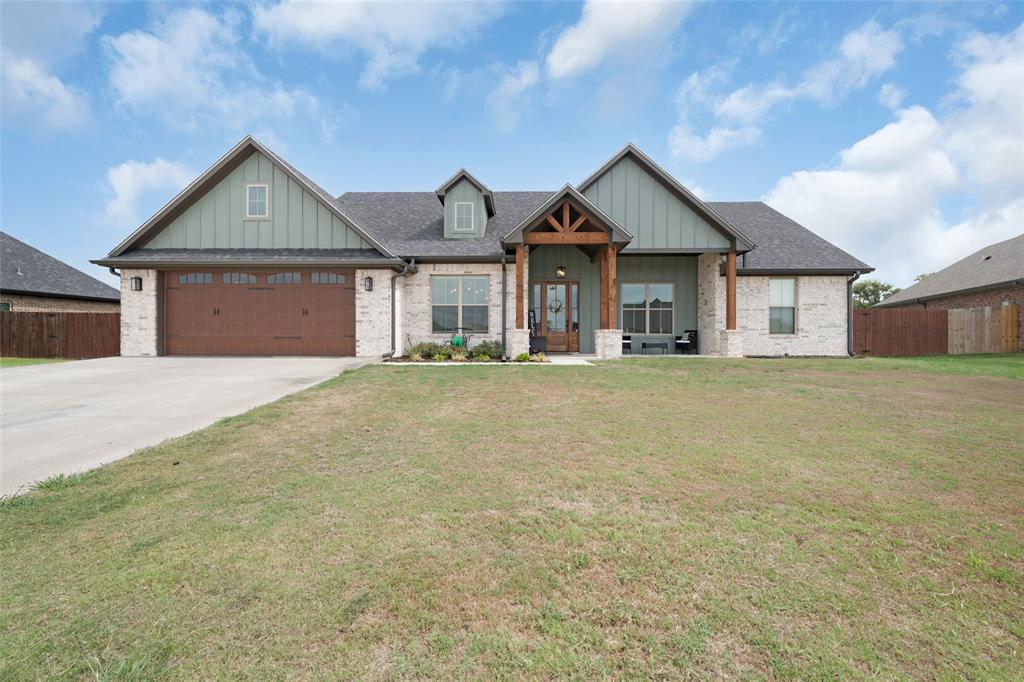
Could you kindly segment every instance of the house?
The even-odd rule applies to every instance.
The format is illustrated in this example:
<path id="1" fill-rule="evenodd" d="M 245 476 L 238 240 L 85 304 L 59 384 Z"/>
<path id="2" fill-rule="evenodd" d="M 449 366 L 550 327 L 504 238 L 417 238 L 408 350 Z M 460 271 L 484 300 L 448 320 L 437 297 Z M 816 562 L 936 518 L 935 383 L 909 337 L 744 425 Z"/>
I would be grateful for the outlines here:
<path id="1" fill-rule="evenodd" d="M 120 295 L 118 290 L 23 242 L 4 232 L 0 232 L 0 311 L 37 312 L 118 312 Z"/>
<path id="2" fill-rule="evenodd" d="M 1016 305 L 1019 310 L 1024 310 L 1024 233 L 1015 237 L 986 247 L 925 278 L 911 286 L 889 297 L 875 306 L 879 308 L 905 307 L 951 309 Z M 1024 351 L 1024 314 L 1019 319 L 1018 338 Z"/>
<path id="3" fill-rule="evenodd" d="M 105 257 L 93 261 L 121 272 L 123 356 L 174 354 L 327 354 L 371 356 L 401 353 L 413 342 L 449 340 L 456 328 L 469 329 L 474 340 L 500 340 L 511 357 L 529 348 L 531 324 L 551 352 L 579 352 L 614 358 L 622 353 L 625 334 L 633 352 L 674 352 L 676 336 L 696 329 L 700 353 L 723 355 L 846 355 L 849 347 L 851 280 L 872 268 L 761 202 L 703 202 L 633 145 L 628 145 L 581 183 L 550 191 L 494 191 L 467 170 L 459 170 L 432 192 L 350 192 L 334 197 L 258 141 L 247 136 Z"/>

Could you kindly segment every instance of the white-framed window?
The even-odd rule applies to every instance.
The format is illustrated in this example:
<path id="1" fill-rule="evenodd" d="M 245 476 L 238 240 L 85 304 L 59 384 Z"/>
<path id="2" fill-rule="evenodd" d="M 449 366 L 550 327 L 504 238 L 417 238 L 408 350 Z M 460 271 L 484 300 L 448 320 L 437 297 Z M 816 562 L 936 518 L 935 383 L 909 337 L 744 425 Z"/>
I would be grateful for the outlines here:
<path id="1" fill-rule="evenodd" d="M 459 232 L 474 232 L 474 204 L 471 202 L 457 202 L 455 205 L 455 218 L 454 231 Z"/>
<path id="2" fill-rule="evenodd" d="M 488 311 L 489 277 L 476 275 L 464 276 L 454 276 L 439 275 L 431 277 L 432 333 L 449 333 L 461 328 L 467 331 L 479 333 L 486 333 L 488 329 Z"/>
<path id="3" fill-rule="evenodd" d="M 248 184 L 246 188 L 246 218 L 265 218 L 269 217 L 269 189 L 267 184 Z"/>
<path id="4" fill-rule="evenodd" d="M 796 278 L 770 278 L 769 283 L 769 334 L 795 334 L 795 318 Z"/>
<path id="5" fill-rule="evenodd" d="M 623 283 L 620 289 L 623 334 L 673 334 L 674 326 L 674 285 L 670 283 Z"/>

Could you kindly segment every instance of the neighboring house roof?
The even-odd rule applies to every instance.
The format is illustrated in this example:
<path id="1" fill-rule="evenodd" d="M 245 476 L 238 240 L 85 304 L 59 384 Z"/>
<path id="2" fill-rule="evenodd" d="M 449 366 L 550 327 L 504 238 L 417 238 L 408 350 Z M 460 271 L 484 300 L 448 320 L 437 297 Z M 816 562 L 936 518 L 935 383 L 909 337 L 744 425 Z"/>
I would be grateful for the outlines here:
<path id="1" fill-rule="evenodd" d="M 185 188 L 145 223 L 111 251 L 107 256 L 114 257 L 141 246 L 154 234 L 165 227 L 185 209 L 196 201 L 229 172 L 236 167 L 252 153 L 258 151 L 280 166 L 289 177 L 315 196 L 334 214 L 354 231 L 386 256 L 394 258 L 393 254 L 389 252 L 345 213 L 330 194 L 268 148 L 251 136 L 246 137 Z"/>
<path id="2" fill-rule="evenodd" d="M 732 224 L 739 226 L 758 246 L 740 258 L 738 271 L 751 274 L 764 273 L 805 272 L 838 273 L 871 272 L 873 268 L 762 202 L 709 202 L 710 206 Z"/>
<path id="3" fill-rule="evenodd" d="M 118 302 L 120 298 L 120 291 L 19 240 L 4 232 L 0 232 L 0 291 L 42 296 Z"/>
<path id="4" fill-rule="evenodd" d="M 488 217 L 493 217 L 495 213 L 493 194 L 490 189 L 471 174 L 464 167 L 458 171 L 447 181 L 435 190 L 436 195 L 443 205 L 446 193 L 460 181 L 464 179 L 476 187 L 484 197 L 486 210 L 487 208 Z"/>
<path id="5" fill-rule="evenodd" d="M 493 192 L 496 214 L 488 220 L 483 237 L 478 239 L 448 239 L 444 237 L 443 222 L 443 208 L 433 192 L 349 192 L 338 197 L 339 205 L 375 235 L 393 253 L 406 258 L 474 258 L 497 259 L 504 253 L 502 238 L 547 199 L 552 195 L 551 191 L 515 191 L 511 192 Z"/>
<path id="6" fill-rule="evenodd" d="M 740 250 L 752 249 L 757 241 L 752 240 L 747 234 L 714 209 L 712 204 L 703 201 L 689 190 L 640 150 L 631 143 L 627 143 L 623 148 L 580 184 L 576 188 L 583 194 L 588 188 L 623 158 L 627 156 L 649 172 L 679 199 L 725 235 L 736 240 L 736 247 Z"/>
<path id="7" fill-rule="evenodd" d="M 390 265 L 393 259 L 373 249 L 325 249 L 303 248 L 260 249 L 248 248 L 193 249 L 183 248 L 161 249 L 143 249 L 130 250 L 122 255 L 98 260 L 99 264 L 118 267 L 127 267 L 161 265 L 173 265 L 182 267 L 231 265 L 252 266 L 285 266 L 289 264 L 304 264 L 324 266 L 343 266 L 350 267 L 366 265 Z"/>
<path id="8" fill-rule="evenodd" d="M 542 219 L 567 197 L 576 202 L 598 226 L 603 228 L 611 233 L 611 242 L 618 244 L 628 244 L 634 236 L 626 231 L 615 221 L 603 212 L 576 189 L 567 184 L 561 189 L 553 193 L 539 206 L 502 237 L 502 243 L 521 243 L 523 239 L 523 231 L 538 220 Z"/>
<path id="9" fill-rule="evenodd" d="M 875 307 L 893 306 L 969 292 L 994 288 L 1016 283 L 1024 285 L 1024 233 L 1016 237 L 988 246 L 927 277 L 921 281 L 887 298 Z"/>

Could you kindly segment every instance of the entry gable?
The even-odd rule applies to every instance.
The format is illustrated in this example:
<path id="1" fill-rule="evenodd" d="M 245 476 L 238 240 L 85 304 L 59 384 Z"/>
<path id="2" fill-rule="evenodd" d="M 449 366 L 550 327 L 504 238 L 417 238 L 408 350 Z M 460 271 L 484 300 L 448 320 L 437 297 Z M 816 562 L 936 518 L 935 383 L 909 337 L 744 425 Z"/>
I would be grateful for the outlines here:
<path id="1" fill-rule="evenodd" d="M 394 256 L 344 214 L 325 191 L 252 137 L 246 137 L 109 254 L 114 257 L 136 248 L 157 249 L 353 249 L 374 250 L 387 257 Z M 253 190 L 254 196 L 263 198 L 266 203 L 255 203 L 261 213 L 255 218 L 249 213 L 248 194 L 250 186 L 264 187 Z"/>
<path id="2" fill-rule="evenodd" d="M 751 250 L 755 244 L 632 144 L 627 145 L 580 185 L 578 189 L 594 204 L 635 235 L 627 250 L 635 252 L 701 252 L 710 250 L 743 252 Z"/>
<path id="3" fill-rule="evenodd" d="M 568 244 L 583 245 L 614 244 L 621 247 L 630 242 L 633 236 L 569 184 L 554 193 L 540 206 L 503 237 L 503 244 L 507 246 L 521 244 Z"/>

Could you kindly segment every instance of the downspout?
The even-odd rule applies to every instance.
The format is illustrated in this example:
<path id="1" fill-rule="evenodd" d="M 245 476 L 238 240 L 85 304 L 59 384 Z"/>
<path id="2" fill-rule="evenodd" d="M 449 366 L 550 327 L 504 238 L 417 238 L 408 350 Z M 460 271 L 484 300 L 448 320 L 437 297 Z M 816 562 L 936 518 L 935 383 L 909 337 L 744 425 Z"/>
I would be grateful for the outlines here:
<path id="1" fill-rule="evenodd" d="M 408 263 L 403 263 L 403 270 L 392 275 L 390 284 L 391 298 L 391 347 L 389 352 L 385 353 L 382 357 L 387 358 L 393 357 L 396 352 L 396 280 L 408 274 L 416 272 L 415 258 L 411 258 Z"/>
<path id="2" fill-rule="evenodd" d="M 848 294 L 847 298 L 848 316 L 848 355 L 852 357 L 856 355 L 853 346 L 853 284 L 860 277 L 861 273 L 859 271 L 854 273 L 852 277 L 847 280 L 847 284 Z"/>
<path id="3" fill-rule="evenodd" d="M 121 277 L 121 272 L 117 271 L 115 267 L 109 267 L 108 270 L 110 274 L 119 278 Z"/>
<path id="4" fill-rule="evenodd" d="M 503 359 L 507 359 L 507 340 L 506 336 L 507 322 L 507 272 L 506 265 L 507 257 L 503 250 L 500 261 L 502 274 L 501 305 L 502 330 L 501 333 L 502 351 Z"/>

